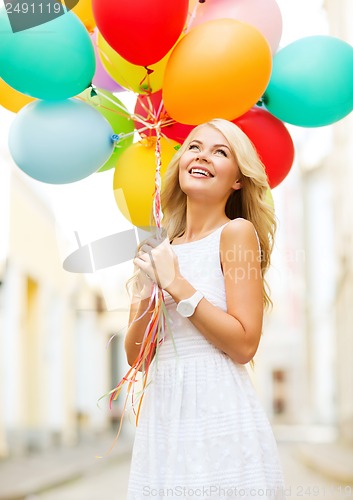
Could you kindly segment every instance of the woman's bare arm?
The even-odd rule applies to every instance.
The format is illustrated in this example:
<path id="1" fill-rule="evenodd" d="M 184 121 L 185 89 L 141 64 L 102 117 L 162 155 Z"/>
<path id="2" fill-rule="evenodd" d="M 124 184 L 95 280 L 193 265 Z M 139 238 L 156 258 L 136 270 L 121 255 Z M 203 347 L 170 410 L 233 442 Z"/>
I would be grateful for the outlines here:
<path id="1" fill-rule="evenodd" d="M 128 329 L 125 338 L 125 350 L 128 362 L 131 367 L 140 352 L 142 340 L 153 310 L 155 301 L 153 300 L 147 312 L 141 317 L 140 317 L 148 307 L 150 299 L 150 296 L 144 299 L 138 300 L 134 297 L 131 303 L 129 316 Z M 139 320 L 133 322 L 134 318 L 140 318 Z"/>
<path id="2" fill-rule="evenodd" d="M 199 303 L 194 313 L 189 319 L 204 336 L 208 340 L 238 363 L 244 364 L 250 361 L 256 353 L 261 336 L 263 316 L 263 294 L 260 256 L 256 235 L 252 223 L 245 219 L 231 221 L 222 231 L 220 247 L 227 302 L 227 313 L 212 304 L 204 298 Z M 176 302 L 191 297 L 196 290 L 187 280 L 179 276 L 173 282 L 167 290 Z"/>

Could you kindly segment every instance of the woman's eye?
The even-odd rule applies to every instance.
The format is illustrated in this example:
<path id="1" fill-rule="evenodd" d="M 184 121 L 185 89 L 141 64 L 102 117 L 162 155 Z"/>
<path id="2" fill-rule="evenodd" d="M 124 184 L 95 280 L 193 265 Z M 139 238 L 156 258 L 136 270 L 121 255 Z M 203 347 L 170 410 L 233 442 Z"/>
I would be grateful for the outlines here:
<path id="1" fill-rule="evenodd" d="M 190 150 L 194 149 L 195 151 L 195 149 L 199 150 L 199 146 L 195 144 L 191 144 L 188 149 Z"/>
<path id="2" fill-rule="evenodd" d="M 223 150 L 222 149 L 218 149 L 217 148 L 216 153 L 219 153 L 224 156 L 227 157 L 227 153 Z"/>

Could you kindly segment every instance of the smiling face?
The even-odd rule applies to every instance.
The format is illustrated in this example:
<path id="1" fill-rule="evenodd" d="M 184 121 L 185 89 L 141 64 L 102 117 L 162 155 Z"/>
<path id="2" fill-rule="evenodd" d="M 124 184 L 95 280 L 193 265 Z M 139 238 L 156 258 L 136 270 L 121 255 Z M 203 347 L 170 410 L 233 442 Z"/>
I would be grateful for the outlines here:
<path id="1" fill-rule="evenodd" d="M 227 199 L 232 192 L 242 187 L 240 182 L 241 174 L 234 155 L 228 142 L 220 131 L 211 126 L 207 125 L 199 128 L 191 141 L 187 144 L 187 148 L 180 158 L 179 163 L 179 181 L 182 191 L 189 196 L 207 196 L 208 198 Z"/>

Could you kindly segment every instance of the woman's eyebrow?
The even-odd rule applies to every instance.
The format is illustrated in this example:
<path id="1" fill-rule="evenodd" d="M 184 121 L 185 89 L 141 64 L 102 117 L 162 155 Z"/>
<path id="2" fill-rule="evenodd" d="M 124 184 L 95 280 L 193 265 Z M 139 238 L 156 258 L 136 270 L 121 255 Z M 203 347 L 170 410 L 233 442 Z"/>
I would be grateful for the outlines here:
<path id="1" fill-rule="evenodd" d="M 216 144 L 212 147 L 225 147 L 229 149 L 230 150 L 229 146 L 228 146 L 224 144 Z"/>
<path id="2" fill-rule="evenodd" d="M 229 149 L 230 150 L 229 146 L 228 146 L 224 144 L 214 144 L 213 147 L 225 147 Z M 195 139 L 194 139 L 190 143 L 195 142 L 199 144 L 203 145 L 203 142 L 199 140 Z"/>

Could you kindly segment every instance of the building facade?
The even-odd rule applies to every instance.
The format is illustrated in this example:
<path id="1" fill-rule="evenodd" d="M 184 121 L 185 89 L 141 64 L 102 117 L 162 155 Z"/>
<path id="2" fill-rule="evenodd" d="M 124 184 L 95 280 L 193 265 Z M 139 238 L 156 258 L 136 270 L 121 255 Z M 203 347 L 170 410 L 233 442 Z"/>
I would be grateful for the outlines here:
<path id="1" fill-rule="evenodd" d="M 335 318 L 336 330 L 336 341 L 335 350 L 336 362 L 335 379 L 337 387 L 336 402 L 337 422 L 341 438 L 353 444 L 353 388 L 350 382 L 353 378 L 353 313 L 352 309 L 353 299 L 353 209 L 353 112 L 348 116 L 333 126 L 333 145 L 332 152 L 328 159 L 331 171 L 331 188 L 334 198 L 334 208 L 335 230 L 334 240 L 336 252 L 337 269 L 336 276 L 335 300 L 336 312 Z M 349 0 L 325 0 L 325 4 L 328 14 L 331 35 L 339 37 L 353 46 L 353 3 Z"/>
<path id="2" fill-rule="evenodd" d="M 107 311 L 100 286 L 90 283 L 86 275 L 69 273 L 64 270 L 58 246 L 56 221 L 48 203 L 35 188 L 36 181 L 28 178 L 13 165 L 6 149 L 2 147 L 0 194 L 1 203 L 0 228 L 0 456 L 4 457 L 59 445 L 70 445 L 93 434 L 105 432 L 116 427 L 122 406 L 121 399 L 109 410 L 109 398 L 103 398 L 97 407 L 97 400 L 115 386 L 127 370 L 123 342 L 127 319 L 126 299 L 121 295 L 122 306 L 119 310 Z M 116 293 L 121 294 L 121 285 L 117 287 Z"/>

